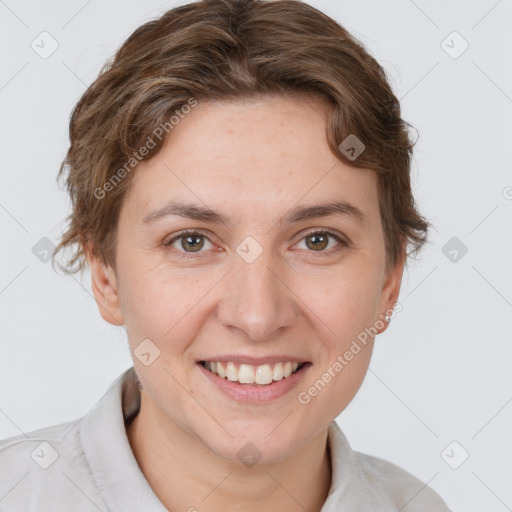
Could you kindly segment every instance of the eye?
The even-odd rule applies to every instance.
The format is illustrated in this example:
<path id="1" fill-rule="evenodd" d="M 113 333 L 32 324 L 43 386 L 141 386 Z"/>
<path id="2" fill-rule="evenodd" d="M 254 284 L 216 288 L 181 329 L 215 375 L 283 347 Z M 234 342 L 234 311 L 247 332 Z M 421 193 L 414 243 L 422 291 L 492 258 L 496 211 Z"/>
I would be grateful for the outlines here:
<path id="1" fill-rule="evenodd" d="M 193 253 L 200 252 L 205 246 L 205 241 L 213 247 L 213 245 L 205 235 L 197 231 L 185 231 L 175 236 L 170 240 L 163 245 L 170 246 L 182 252 L 189 253 Z M 179 244 L 176 248 L 175 244 Z"/>
<path id="2" fill-rule="evenodd" d="M 328 230 L 322 230 L 318 229 L 309 232 L 303 237 L 299 243 L 305 242 L 306 248 L 311 250 L 313 252 L 329 252 L 325 250 L 329 245 L 330 239 L 334 239 L 337 243 L 338 241 L 338 246 L 335 250 L 339 249 L 343 246 L 347 246 L 347 244 L 341 237 L 334 233 Z M 332 248 L 330 246 L 329 250 Z"/>
<path id="3" fill-rule="evenodd" d="M 205 244 L 211 244 L 205 249 L 210 249 L 216 246 L 209 240 L 207 236 L 199 231 L 188 230 L 177 234 L 167 242 L 163 243 L 167 247 L 172 247 L 180 252 L 189 255 L 184 257 L 193 257 L 193 253 L 199 253 L 204 252 Z M 334 248 L 335 251 L 348 246 L 348 243 L 343 240 L 340 236 L 335 233 L 325 229 L 317 229 L 309 232 L 302 238 L 297 246 L 301 243 L 305 243 L 305 248 L 311 252 L 330 252 L 333 247 L 329 247 L 330 240 L 334 240 L 338 243 Z"/>

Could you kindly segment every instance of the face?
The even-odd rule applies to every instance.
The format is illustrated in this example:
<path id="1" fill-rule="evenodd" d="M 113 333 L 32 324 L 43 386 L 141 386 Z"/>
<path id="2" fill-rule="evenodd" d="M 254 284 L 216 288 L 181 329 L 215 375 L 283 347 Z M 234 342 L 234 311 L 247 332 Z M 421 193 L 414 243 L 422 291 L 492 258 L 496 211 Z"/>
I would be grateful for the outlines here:
<path id="1" fill-rule="evenodd" d="M 360 387 L 368 367 L 374 342 L 370 335 L 363 344 L 361 333 L 373 326 L 384 331 L 382 315 L 389 312 L 398 297 L 403 264 L 385 272 L 385 248 L 377 195 L 377 176 L 373 171 L 344 165 L 329 149 L 326 137 L 326 107 L 318 100 L 301 101 L 276 97 L 255 102 L 200 103 L 176 125 L 161 152 L 136 170 L 119 217 L 115 272 L 90 258 L 94 292 L 104 318 L 112 323 L 126 325 L 134 366 L 142 384 L 145 410 L 156 424 L 176 426 L 210 451 L 226 459 L 239 460 L 238 452 L 249 441 L 259 449 L 262 463 L 282 460 L 320 432 L 347 406 Z M 278 378 L 270 384 L 243 384 L 229 380 L 256 372 L 264 382 L 269 376 Z M 293 375 L 279 379 L 276 361 L 302 363 Z M 201 361 L 220 361 L 229 378 L 222 379 L 203 366 Z M 255 363 L 238 373 L 241 363 Z"/>

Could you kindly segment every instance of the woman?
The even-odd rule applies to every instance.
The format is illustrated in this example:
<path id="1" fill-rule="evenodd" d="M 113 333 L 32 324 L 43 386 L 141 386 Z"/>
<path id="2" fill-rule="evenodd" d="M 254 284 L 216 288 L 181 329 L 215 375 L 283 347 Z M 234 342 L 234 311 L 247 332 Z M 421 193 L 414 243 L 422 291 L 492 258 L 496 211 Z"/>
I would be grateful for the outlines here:
<path id="1" fill-rule="evenodd" d="M 387 461 L 353 451 L 334 420 L 356 395 L 367 371 L 376 334 L 383 332 L 396 311 L 405 259 L 425 243 L 428 224 L 415 209 L 409 178 L 412 144 L 397 101 L 379 64 L 340 25 L 314 8 L 295 0 L 250 2 L 230 0 L 206 0 L 177 7 L 136 29 L 75 106 L 70 123 L 70 147 L 59 174 L 66 174 L 73 210 L 58 250 L 74 246 L 75 253 L 64 269 L 71 273 L 90 266 L 93 292 L 103 319 L 126 328 L 134 365 L 114 381 L 98 405 L 78 422 L 53 426 L 0 442 L 0 464 L 26 480 L 0 503 L 9 510 L 278 511 L 448 511 L 440 496 L 409 473 Z"/>

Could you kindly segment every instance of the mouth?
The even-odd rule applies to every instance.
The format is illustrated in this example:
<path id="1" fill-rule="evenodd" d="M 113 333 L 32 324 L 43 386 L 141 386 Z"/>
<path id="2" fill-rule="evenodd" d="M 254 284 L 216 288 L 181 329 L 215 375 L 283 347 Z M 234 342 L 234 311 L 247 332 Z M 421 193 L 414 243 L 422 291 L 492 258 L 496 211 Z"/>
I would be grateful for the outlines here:
<path id="1" fill-rule="evenodd" d="M 262 405 L 273 402 L 279 399 L 290 400 L 290 394 L 306 377 L 313 363 L 298 360 L 292 361 L 285 356 L 270 357 L 266 359 L 258 358 L 250 358 L 234 356 L 225 356 L 219 361 L 208 360 L 196 361 L 196 367 L 205 378 L 203 382 L 226 397 L 240 404 Z"/>
<path id="2" fill-rule="evenodd" d="M 271 363 L 267 363 L 256 365 L 234 362 L 236 361 L 197 361 L 201 366 L 211 373 L 216 375 L 222 379 L 241 385 L 264 386 L 268 386 L 284 379 L 288 379 L 299 372 L 311 363 L 307 362 L 289 361 L 284 360 Z"/>

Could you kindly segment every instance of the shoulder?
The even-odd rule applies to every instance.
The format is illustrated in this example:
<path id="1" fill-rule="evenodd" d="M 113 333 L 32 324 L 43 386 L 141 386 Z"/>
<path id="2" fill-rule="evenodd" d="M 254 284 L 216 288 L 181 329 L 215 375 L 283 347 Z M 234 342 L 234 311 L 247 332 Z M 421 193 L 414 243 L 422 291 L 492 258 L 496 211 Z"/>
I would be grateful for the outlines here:
<path id="1" fill-rule="evenodd" d="M 30 471 L 34 465 L 43 469 L 47 469 L 62 455 L 68 455 L 70 447 L 76 444 L 76 435 L 73 435 L 73 431 L 74 421 L 35 430 L 26 434 L 22 434 L 0 440 L 0 464 L 4 467 L 6 466 L 27 471 Z M 2 473 L 1 478 L 5 477 L 6 473 Z"/>
<path id="2" fill-rule="evenodd" d="M 404 469 L 386 460 L 369 455 L 354 451 L 354 454 L 358 461 L 359 465 L 367 480 L 376 488 L 390 497 L 400 510 L 406 507 L 407 512 L 451 512 L 446 504 L 438 494 L 426 484 Z"/>
<path id="3" fill-rule="evenodd" d="M 0 495 L 2 499 L 1 505 L 11 511 L 41 511 L 73 509 L 82 512 L 93 510 L 103 510 L 100 506 L 93 506 L 93 502 L 100 500 L 86 459 L 81 446 L 80 435 L 80 420 L 47 427 L 4 439 L 0 441 Z"/>

